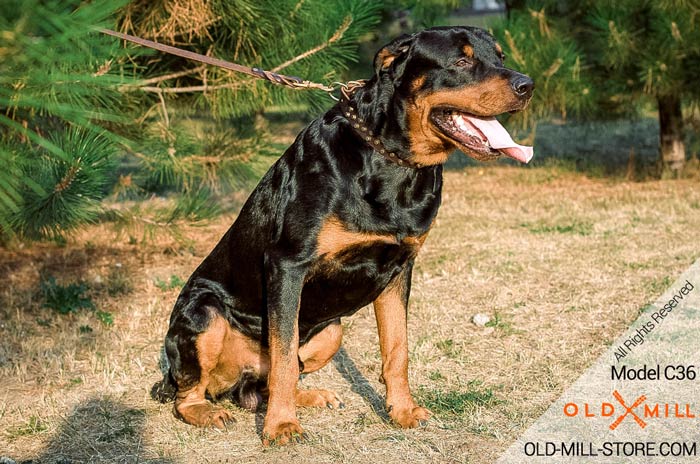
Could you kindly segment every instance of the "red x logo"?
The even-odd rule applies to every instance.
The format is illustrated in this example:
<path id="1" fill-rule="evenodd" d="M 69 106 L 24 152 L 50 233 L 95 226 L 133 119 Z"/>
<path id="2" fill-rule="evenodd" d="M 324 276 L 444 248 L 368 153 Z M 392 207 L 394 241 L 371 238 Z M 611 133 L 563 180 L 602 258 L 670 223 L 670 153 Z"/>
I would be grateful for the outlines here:
<path id="1" fill-rule="evenodd" d="M 647 424 L 638 416 L 636 414 L 633 410 L 640 405 L 647 399 L 645 395 L 640 395 L 632 405 L 628 407 L 625 403 L 622 397 L 616 389 L 613 393 L 613 395 L 618 402 L 625 408 L 625 412 L 616 419 L 609 427 L 611 430 L 615 430 L 624 419 L 627 415 L 631 414 L 636 422 L 641 428 L 645 428 Z"/>

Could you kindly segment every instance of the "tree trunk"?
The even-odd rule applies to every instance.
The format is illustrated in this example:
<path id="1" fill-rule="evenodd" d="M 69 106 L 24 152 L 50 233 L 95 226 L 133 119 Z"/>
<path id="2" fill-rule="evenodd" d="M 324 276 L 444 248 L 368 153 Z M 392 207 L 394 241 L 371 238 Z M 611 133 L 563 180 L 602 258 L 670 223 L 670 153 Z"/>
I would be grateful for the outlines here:
<path id="1" fill-rule="evenodd" d="M 681 101 L 678 95 L 657 97 L 660 129 L 660 157 L 661 173 L 662 177 L 678 177 L 685 165 L 685 151 L 683 131 L 683 120 L 681 108 Z"/>

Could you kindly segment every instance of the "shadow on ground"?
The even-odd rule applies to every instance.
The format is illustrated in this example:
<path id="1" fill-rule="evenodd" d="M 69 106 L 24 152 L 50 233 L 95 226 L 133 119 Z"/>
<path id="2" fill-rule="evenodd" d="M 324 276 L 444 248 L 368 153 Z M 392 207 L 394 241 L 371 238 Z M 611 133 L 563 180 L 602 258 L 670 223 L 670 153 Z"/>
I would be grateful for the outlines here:
<path id="1" fill-rule="evenodd" d="M 109 400 L 99 399 L 91 399 L 77 406 L 65 420 L 43 452 L 35 459 L 17 462 L 20 464 L 40 464 L 111 463 L 160 463 L 164 464 L 174 462 L 166 458 L 154 458 L 145 456 L 143 434 L 146 418 L 144 410 L 131 408 L 123 404 Z"/>
<path id="2" fill-rule="evenodd" d="M 351 391 L 357 394 L 372 408 L 373 412 L 383 420 L 387 422 L 391 420 L 384 405 L 384 399 L 372 386 L 360 371 L 344 347 L 341 346 L 335 355 L 332 360 L 333 365 L 341 375 L 351 386 Z M 263 403 L 255 413 L 256 432 L 262 439 L 262 432 L 264 424 L 265 415 L 267 411 L 267 403 Z"/>
<path id="3" fill-rule="evenodd" d="M 384 405 L 384 399 L 372 386 L 359 370 L 345 349 L 342 345 L 332 360 L 333 364 L 336 369 L 351 386 L 351 390 L 362 397 L 371 407 L 375 413 L 385 421 L 389 421 L 390 418 Z"/>

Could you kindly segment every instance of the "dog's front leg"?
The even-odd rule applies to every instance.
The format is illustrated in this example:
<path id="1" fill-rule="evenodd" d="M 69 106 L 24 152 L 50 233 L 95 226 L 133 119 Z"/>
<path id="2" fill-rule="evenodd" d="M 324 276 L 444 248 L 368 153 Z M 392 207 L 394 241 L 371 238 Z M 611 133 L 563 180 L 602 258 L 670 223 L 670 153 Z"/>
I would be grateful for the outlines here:
<path id="1" fill-rule="evenodd" d="M 386 405 L 390 416 L 395 423 L 404 428 L 412 428 L 422 424 L 430 417 L 430 412 L 416 404 L 410 392 L 408 380 L 407 308 L 410 291 L 411 276 L 413 263 L 409 262 L 400 274 L 396 276 L 374 302 L 375 314 L 378 328 L 382 361 L 382 377 L 386 387 Z"/>
<path id="2" fill-rule="evenodd" d="M 303 436 L 303 430 L 296 416 L 295 395 L 299 372 L 298 349 L 299 342 L 298 323 L 299 302 L 305 274 L 307 267 L 292 259 L 268 254 L 265 258 L 265 272 L 267 299 L 268 333 L 270 364 L 268 380 L 269 400 L 263 428 L 263 443 L 266 447 L 271 444 L 285 444 L 291 440 L 300 441 Z"/>

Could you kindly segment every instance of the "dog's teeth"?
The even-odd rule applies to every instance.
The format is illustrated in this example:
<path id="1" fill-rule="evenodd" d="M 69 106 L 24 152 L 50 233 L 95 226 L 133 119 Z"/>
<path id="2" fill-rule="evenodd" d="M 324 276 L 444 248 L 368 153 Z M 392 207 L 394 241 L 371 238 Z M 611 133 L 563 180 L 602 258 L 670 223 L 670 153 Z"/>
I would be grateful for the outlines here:
<path id="1" fill-rule="evenodd" d="M 456 119 L 457 124 L 460 129 L 466 132 L 470 133 L 473 132 L 469 130 L 469 127 L 463 117 L 464 116 L 459 115 Z"/>
<path id="2" fill-rule="evenodd" d="M 453 122 L 454 122 L 458 129 L 464 132 L 477 141 L 483 143 L 487 143 L 487 141 L 484 141 L 480 135 L 476 132 L 470 124 L 468 124 L 464 116 L 459 113 L 455 113 L 452 117 Z"/>

